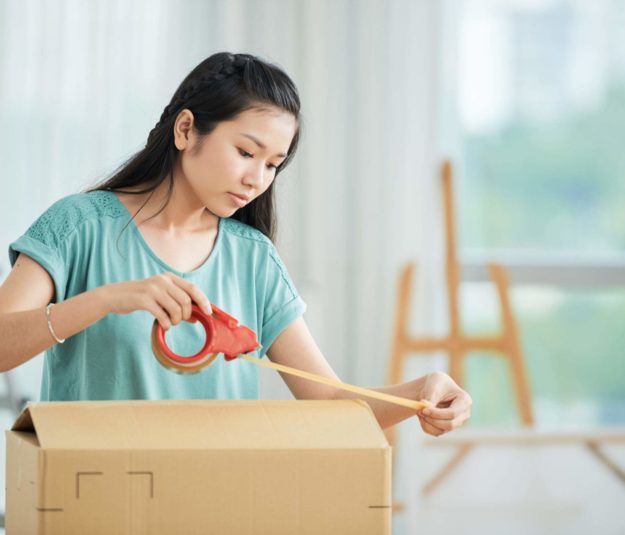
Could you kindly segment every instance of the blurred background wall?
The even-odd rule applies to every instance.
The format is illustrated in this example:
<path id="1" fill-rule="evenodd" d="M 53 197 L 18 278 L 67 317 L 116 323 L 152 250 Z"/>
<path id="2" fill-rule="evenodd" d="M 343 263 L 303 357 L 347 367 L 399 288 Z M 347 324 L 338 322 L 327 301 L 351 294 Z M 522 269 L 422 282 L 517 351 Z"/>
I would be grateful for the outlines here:
<path id="1" fill-rule="evenodd" d="M 0 281 L 9 271 L 7 248 L 52 202 L 104 178 L 142 145 L 180 81 L 200 61 L 216 51 L 250 52 L 282 66 L 299 85 L 305 126 L 298 156 L 279 180 L 279 251 L 309 307 L 306 318 L 326 357 L 343 380 L 371 387 L 386 383 L 398 273 L 406 260 L 419 263 L 410 325 L 416 334 L 442 334 L 447 329 L 439 168 L 442 157 L 452 157 L 456 167 L 459 251 L 463 268 L 462 317 L 467 332 L 489 333 L 499 329 L 499 311 L 483 266 L 494 258 L 511 268 L 513 299 L 529 374 L 537 429 L 625 427 L 625 363 L 623 356 L 625 301 L 625 219 L 622 205 L 625 182 L 625 161 L 621 145 L 625 132 L 625 0 L 347 0 L 47 1 L 0 0 L 0 251 Z M 625 517 L 617 510 L 625 498 L 624 484 L 579 446 L 525 450 L 517 448 L 476 450 L 432 495 L 424 497 L 420 490 L 432 471 L 449 457 L 448 451 L 426 447 L 416 420 L 401 423 L 394 476 L 395 497 L 406 508 L 395 516 L 394 533 L 513 533 L 624 533 Z M 506 362 L 476 352 L 467 359 L 467 388 L 475 400 L 471 429 L 516 429 L 519 423 Z M 42 357 L 9 373 L 20 398 L 38 400 Z M 445 354 L 433 354 L 411 360 L 404 380 L 447 366 Z M 262 373 L 264 398 L 291 397 L 277 374 Z M 612 444 L 609 454 L 624 467 L 625 447 Z M 15 415 L 4 409 L 1 420 L 7 429 Z"/>

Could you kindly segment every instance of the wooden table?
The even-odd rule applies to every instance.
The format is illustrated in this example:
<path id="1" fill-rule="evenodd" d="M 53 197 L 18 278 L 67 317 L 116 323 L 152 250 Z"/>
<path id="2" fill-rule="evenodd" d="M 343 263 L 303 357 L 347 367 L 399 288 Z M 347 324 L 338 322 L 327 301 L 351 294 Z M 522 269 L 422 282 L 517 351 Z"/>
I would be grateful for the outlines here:
<path id="1" fill-rule="evenodd" d="M 589 452 L 625 485 L 625 470 L 620 466 L 603 451 L 602 446 L 609 443 L 625 444 L 625 427 L 616 428 L 599 428 L 587 430 L 541 430 L 530 428 L 500 431 L 490 430 L 457 430 L 452 433 L 438 437 L 426 437 L 423 444 L 427 447 L 452 447 L 457 449 L 452 457 L 425 485 L 422 490 L 423 495 L 431 494 L 467 455 L 472 449 L 482 446 L 509 447 L 536 447 L 560 445 L 580 445 L 586 448 Z"/>

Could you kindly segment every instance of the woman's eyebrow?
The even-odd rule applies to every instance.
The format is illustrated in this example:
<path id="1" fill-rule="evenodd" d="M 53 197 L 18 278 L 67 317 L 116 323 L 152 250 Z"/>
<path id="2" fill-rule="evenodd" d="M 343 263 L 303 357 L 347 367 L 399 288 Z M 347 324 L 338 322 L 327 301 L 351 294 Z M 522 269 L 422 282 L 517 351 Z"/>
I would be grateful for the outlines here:
<path id="1" fill-rule="evenodd" d="M 239 133 L 242 135 L 250 139 L 256 143 L 261 149 L 266 149 L 266 145 L 263 144 L 259 139 L 254 136 L 250 134 L 244 133 Z M 285 158 L 286 154 L 281 153 L 276 155 L 279 157 Z"/>

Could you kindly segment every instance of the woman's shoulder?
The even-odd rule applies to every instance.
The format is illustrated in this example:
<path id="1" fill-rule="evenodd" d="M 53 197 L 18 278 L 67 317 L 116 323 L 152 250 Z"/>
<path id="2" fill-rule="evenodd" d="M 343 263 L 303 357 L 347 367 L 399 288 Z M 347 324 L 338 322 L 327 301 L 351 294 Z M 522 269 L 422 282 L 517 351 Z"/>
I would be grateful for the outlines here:
<path id="1" fill-rule="evenodd" d="M 258 229 L 232 218 L 222 218 L 220 225 L 220 232 L 224 231 L 225 239 L 222 235 L 222 241 L 229 240 L 230 246 L 245 251 L 249 258 L 264 259 L 260 262 L 266 265 L 272 265 L 278 269 L 280 273 L 286 273 L 286 267 L 278 252 L 276 247 L 270 239 Z"/>
<path id="2" fill-rule="evenodd" d="M 82 192 L 68 195 L 60 199 L 53 204 L 49 209 L 59 212 L 67 210 L 73 213 L 80 214 L 85 217 L 91 217 L 107 215 L 110 216 L 119 216 L 128 215 L 126 210 L 120 203 L 113 192 L 105 190 L 97 190 L 93 191 Z"/>
<path id="3" fill-rule="evenodd" d="M 57 241 L 62 240 L 81 226 L 85 221 L 98 220 L 105 216 L 119 217 L 124 215 L 124 208 L 117 203 L 113 193 L 106 191 L 91 191 L 71 194 L 61 198 L 52 204 L 29 228 L 28 234 L 43 241 L 52 237 Z"/>
<path id="4" fill-rule="evenodd" d="M 70 194 L 59 199 L 49 206 L 45 213 L 49 213 L 59 217 L 63 217 L 64 212 L 79 213 L 86 216 L 91 215 L 124 215 L 124 209 L 111 191 L 97 190 Z"/>
<path id="5" fill-rule="evenodd" d="M 220 230 L 236 239 L 246 241 L 255 244 L 261 244 L 273 249 L 273 244 L 269 238 L 257 229 L 238 220 L 231 218 L 222 218 L 220 225 Z"/>
<path id="6" fill-rule="evenodd" d="M 68 195 L 60 199 L 50 206 L 46 213 L 51 217 L 65 220 L 69 220 L 76 223 L 86 219 L 97 218 L 104 216 L 120 217 L 128 214 L 126 209 L 117 199 L 113 192 L 100 190 L 77 193 Z"/>

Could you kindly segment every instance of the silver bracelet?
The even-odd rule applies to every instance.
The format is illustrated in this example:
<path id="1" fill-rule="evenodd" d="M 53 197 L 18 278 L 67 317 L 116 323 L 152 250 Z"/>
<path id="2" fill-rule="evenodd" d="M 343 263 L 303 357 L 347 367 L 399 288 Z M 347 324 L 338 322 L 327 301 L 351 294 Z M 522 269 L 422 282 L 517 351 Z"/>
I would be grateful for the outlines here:
<path id="1" fill-rule="evenodd" d="M 48 327 L 50 333 L 57 343 L 61 343 L 61 344 L 65 342 L 65 339 L 62 339 L 58 338 L 52 326 L 50 314 L 50 310 L 54 305 L 53 303 L 49 303 L 46 308 L 46 315 Z"/>

